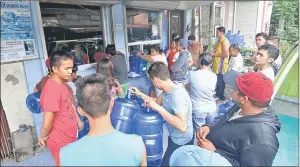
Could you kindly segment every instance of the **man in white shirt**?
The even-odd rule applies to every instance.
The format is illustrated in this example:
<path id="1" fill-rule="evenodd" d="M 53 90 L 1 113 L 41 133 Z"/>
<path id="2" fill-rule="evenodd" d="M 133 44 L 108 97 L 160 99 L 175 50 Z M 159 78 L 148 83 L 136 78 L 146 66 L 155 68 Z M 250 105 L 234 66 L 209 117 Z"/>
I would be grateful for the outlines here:
<path id="1" fill-rule="evenodd" d="M 239 46 L 236 44 L 232 44 L 229 49 L 230 58 L 229 63 L 228 69 L 226 70 L 231 71 L 233 71 L 242 72 L 244 67 L 244 61 L 242 55 L 241 57 Z"/>
<path id="2" fill-rule="evenodd" d="M 279 51 L 276 47 L 272 45 L 267 44 L 260 47 L 255 58 L 255 62 L 257 67 L 258 67 L 258 71 L 256 72 L 261 72 L 273 81 L 274 81 L 275 75 L 273 68 L 271 64 L 277 59 L 279 55 Z"/>

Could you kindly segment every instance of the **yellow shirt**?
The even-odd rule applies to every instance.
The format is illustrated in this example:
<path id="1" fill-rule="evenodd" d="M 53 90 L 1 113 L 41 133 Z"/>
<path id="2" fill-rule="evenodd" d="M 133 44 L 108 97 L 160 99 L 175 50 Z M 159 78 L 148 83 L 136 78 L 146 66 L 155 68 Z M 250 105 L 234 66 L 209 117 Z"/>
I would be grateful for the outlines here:
<path id="1" fill-rule="evenodd" d="M 214 60 L 212 68 L 212 71 L 217 74 L 224 74 L 227 70 L 229 62 L 229 57 L 226 58 L 222 57 L 218 57 L 214 56 Z M 226 42 L 227 41 L 229 43 L 228 39 L 225 37 L 221 37 L 223 38 L 220 38 L 216 45 L 216 54 L 221 54 L 222 52 L 222 42 Z"/>

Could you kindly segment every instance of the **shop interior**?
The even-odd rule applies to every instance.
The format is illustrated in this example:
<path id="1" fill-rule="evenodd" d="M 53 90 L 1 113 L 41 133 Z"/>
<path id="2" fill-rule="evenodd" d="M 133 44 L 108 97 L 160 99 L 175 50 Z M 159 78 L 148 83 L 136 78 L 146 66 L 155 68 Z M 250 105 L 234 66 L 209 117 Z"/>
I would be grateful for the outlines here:
<path id="1" fill-rule="evenodd" d="M 69 52 L 73 55 L 74 61 L 75 64 L 80 65 L 87 64 L 96 62 L 94 56 L 93 58 L 95 52 L 104 52 L 104 43 L 103 38 L 102 23 L 101 10 L 100 6 L 94 6 L 74 5 L 66 4 L 50 3 L 40 2 L 41 13 L 42 17 L 42 21 L 47 49 L 48 57 L 53 53 L 53 51 L 62 49 Z"/>

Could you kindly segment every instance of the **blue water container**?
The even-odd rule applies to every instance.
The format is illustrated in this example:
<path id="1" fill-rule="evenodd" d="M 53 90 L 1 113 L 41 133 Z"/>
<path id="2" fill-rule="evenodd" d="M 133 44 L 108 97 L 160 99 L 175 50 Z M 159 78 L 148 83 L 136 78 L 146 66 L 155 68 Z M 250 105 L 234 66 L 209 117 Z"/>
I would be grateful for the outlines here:
<path id="1" fill-rule="evenodd" d="M 225 36 L 229 41 L 231 46 L 232 43 L 233 45 L 235 41 L 234 39 L 234 35 L 231 30 L 227 30 L 229 31 L 225 34 Z"/>
<path id="2" fill-rule="evenodd" d="M 240 45 L 238 46 L 243 46 L 245 44 L 244 40 L 244 36 L 242 32 L 241 32 L 239 29 L 237 34 L 234 34 L 234 37 L 236 41 L 236 44 Z"/>
<path id="3" fill-rule="evenodd" d="M 226 114 L 235 104 L 233 100 L 225 100 L 225 102 L 218 105 L 218 111 L 217 115 L 214 120 L 216 120 L 214 121 L 218 120 Z"/>
<path id="4" fill-rule="evenodd" d="M 36 113 L 37 114 L 42 112 L 41 106 L 40 103 L 40 98 L 41 92 L 39 91 L 28 95 L 26 99 L 26 103 L 27 107 L 32 113 Z"/>
<path id="5" fill-rule="evenodd" d="M 87 118 L 86 117 L 79 114 L 77 109 L 79 105 L 76 101 L 76 110 L 78 115 L 80 119 L 83 123 L 84 126 L 82 130 L 78 132 L 78 139 L 79 139 L 85 136 L 89 131 L 89 122 Z"/>
<path id="6" fill-rule="evenodd" d="M 133 50 L 130 55 L 129 58 L 130 72 L 137 72 L 137 68 L 135 67 L 137 67 L 136 62 L 137 64 L 137 58 L 136 53 L 138 52 Z"/>
<path id="7" fill-rule="evenodd" d="M 145 106 L 143 101 L 139 101 L 140 107 L 140 112 L 137 112 L 134 117 L 135 127 L 135 131 L 133 132 L 137 135 L 141 136 L 143 140 L 146 147 L 147 155 L 147 162 L 148 166 L 160 166 L 161 160 L 162 162 L 163 150 L 163 119 L 160 114 L 150 109 L 149 109 Z"/>
<path id="8" fill-rule="evenodd" d="M 133 118 L 135 114 L 139 111 L 139 107 L 136 101 L 129 98 L 128 95 L 124 98 L 118 98 L 115 100 L 111 115 L 111 120 L 112 124 L 115 129 L 127 134 L 133 134 L 135 125 L 134 126 Z"/>

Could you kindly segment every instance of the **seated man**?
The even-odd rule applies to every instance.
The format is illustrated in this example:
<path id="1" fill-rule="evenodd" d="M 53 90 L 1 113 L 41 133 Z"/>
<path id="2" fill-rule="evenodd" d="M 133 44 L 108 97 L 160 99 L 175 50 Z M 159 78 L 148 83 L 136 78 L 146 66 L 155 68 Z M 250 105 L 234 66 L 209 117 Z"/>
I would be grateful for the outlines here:
<path id="1" fill-rule="evenodd" d="M 271 80 L 262 73 L 252 72 L 242 74 L 235 71 L 229 71 L 224 76 L 224 80 L 226 84 L 231 86 L 233 99 L 242 110 L 232 110 L 225 114 L 218 122 L 200 127 L 197 132 L 198 147 L 196 146 L 190 146 L 191 148 L 184 146 L 174 152 L 171 157 L 170 164 L 172 166 L 189 166 L 193 165 L 200 166 L 253 166 L 272 166 L 273 161 L 278 151 L 279 145 L 278 139 L 275 133 L 279 133 L 281 126 L 279 119 L 269 106 L 273 92 L 273 84 Z M 178 162 L 179 157 L 185 161 L 183 162 Z"/>
<path id="2" fill-rule="evenodd" d="M 60 152 L 60 158 L 61 166 L 146 166 L 146 151 L 145 146 L 141 137 L 134 135 L 125 134 L 114 129 L 112 125 L 110 116 L 111 114 L 114 101 L 110 94 L 110 93 L 106 76 L 97 73 L 95 74 L 89 75 L 83 78 L 79 78 L 76 84 L 77 93 L 76 94 L 79 104 L 78 111 L 80 115 L 87 117 L 90 129 L 87 135 L 81 138 L 81 139 L 62 148 Z"/>

